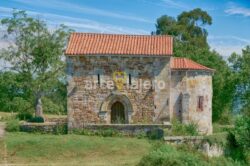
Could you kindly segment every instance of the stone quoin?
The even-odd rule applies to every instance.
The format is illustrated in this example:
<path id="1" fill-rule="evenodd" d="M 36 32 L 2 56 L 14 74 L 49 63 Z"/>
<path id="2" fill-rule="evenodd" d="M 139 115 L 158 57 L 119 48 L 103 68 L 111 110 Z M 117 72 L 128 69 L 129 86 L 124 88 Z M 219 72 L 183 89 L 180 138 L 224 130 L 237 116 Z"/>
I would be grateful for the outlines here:
<path id="1" fill-rule="evenodd" d="M 82 127 L 88 124 L 162 124 L 165 122 L 169 122 L 173 119 L 179 119 L 183 124 L 196 123 L 200 132 L 208 134 L 212 133 L 212 77 L 214 70 L 197 63 L 189 59 L 173 57 L 173 37 L 165 35 L 130 35 L 108 34 L 84 33 L 72 33 L 65 52 L 67 65 L 68 95 L 67 107 L 68 111 L 68 126 L 69 130 Z"/>

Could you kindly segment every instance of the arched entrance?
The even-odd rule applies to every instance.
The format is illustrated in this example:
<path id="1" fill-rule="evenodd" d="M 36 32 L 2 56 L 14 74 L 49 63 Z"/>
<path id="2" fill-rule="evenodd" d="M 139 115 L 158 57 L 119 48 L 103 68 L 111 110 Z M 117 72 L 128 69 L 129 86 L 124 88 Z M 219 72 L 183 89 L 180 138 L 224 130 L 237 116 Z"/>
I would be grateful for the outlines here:
<path id="1" fill-rule="evenodd" d="M 121 102 L 117 101 L 116 102 L 112 104 L 111 109 L 111 123 L 116 124 L 124 124 L 125 122 L 125 110 L 124 106 Z"/>
<path id="2" fill-rule="evenodd" d="M 100 120 L 101 118 L 103 122 L 108 124 L 113 123 L 122 123 L 117 119 L 121 119 L 123 124 L 133 123 L 132 122 L 132 114 L 133 110 L 132 105 L 128 97 L 125 95 L 118 92 L 112 92 L 109 96 L 105 98 L 105 100 L 101 103 L 100 108 L 99 114 Z"/>

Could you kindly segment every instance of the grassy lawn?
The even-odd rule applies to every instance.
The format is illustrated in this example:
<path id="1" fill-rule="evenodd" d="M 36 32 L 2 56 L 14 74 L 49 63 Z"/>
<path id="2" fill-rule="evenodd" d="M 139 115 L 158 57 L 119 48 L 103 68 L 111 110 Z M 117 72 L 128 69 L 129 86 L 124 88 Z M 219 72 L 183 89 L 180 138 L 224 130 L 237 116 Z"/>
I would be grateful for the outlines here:
<path id="1" fill-rule="evenodd" d="M 106 165 L 110 166 L 115 165 L 136 165 L 139 161 L 143 155 L 147 154 L 151 146 L 149 142 L 145 139 L 129 138 L 107 137 L 84 136 L 80 135 L 42 135 L 38 134 L 18 133 L 6 133 L 4 140 L 0 141 L 0 165 L 4 163 L 4 156 L 6 156 L 4 148 L 5 143 L 7 147 L 7 162 L 14 164 L 30 164 L 63 165 Z"/>

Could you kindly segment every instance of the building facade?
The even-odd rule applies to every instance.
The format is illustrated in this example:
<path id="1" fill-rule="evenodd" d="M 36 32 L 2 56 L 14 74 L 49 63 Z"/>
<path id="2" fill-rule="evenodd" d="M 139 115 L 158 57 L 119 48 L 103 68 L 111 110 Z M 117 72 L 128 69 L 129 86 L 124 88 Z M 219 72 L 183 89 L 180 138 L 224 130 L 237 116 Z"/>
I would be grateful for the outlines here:
<path id="1" fill-rule="evenodd" d="M 81 128 L 86 124 L 159 124 L 165 122 L 169 122 L 173 119 L 178 119 L 184 123 L 196 123 L 202 133 L 212 133 L 212 78 L 213 70 L 185 58 L 176 58 L 172 56 L 173 52 L 173 41 L 172 36 L 129 35 L 95 34 L 91 33 L 72 33 L 65 54 L 66 54 L 68 85 L 68 129 Z"/>

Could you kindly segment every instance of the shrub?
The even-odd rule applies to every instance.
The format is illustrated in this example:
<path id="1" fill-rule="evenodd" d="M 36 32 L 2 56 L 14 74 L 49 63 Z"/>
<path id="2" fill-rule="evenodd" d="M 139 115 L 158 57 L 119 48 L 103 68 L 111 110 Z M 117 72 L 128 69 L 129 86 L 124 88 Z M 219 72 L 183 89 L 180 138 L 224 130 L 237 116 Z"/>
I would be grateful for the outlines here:
<path id="1" fill-rule="evenodd" d="M 8 120 L 6 127 L 6 131 L 11 132 L 16 132 L 20 130 L 19 121 L 20 120 L 14 119 L 9 121 Z"/>
<path id="2" fill-rule="evenodd" d="M 134 135 L 139 139 L 146 138 L 147 136 L 146 132 L 142 131 L 138 132 Z"/>
<path id="3" fill-rule="evenodd" d="M 44 118 L 42 117 L 34 117 L 30 119 L 29 122 L 42 123 L 44 123 Z"/>
<path id="4" fill-rule="evenodd" d="M 224 133 L 218 133 L 211 135 L 206 136 L 204 137 L 204 141 L 207 142 L 211 145 L 219 145 L 225 148 L 227 146 L 228 142 L 227 137 L 228 139 L 228 133 L 226 132 L 222 132 Z"/>
<path id="5" fill-rule="evenodd" d="M 143 157 L 139 164 L 139 166 L 167 166 L 171 165 L 182 166 L 182 165 L 189 166 L 197 165 L 198 166 L 202 165 L 206 165 L 205 161 L 201 160 L 199 157 L 199 156 L 193 154 L 187 153 L 183 151 L 177 151 L 177 149 L 169 145 L 165 144 L 166 145 L 161 145 L 161 146 L 157 148 L 152 151 L 147 155 Z"/>
<path id="6" fill-rule="evenodd" d="M 198 128 L 197 124 L 193 123 L 189 123 L 191 124 L 184 125 L 184 126 L 186 133 L 187 133 L 193 136 L 196 135 L 198 135 Z"/>
<path id="7" fill-rule="evenodd" d="M 27 111 L 22 111 L 17 114 L 17 118 L 21 120 L 29 120 L 33 117 L 32 113 L 31 113 Z"/>
<path id="8" fill-rule="evenodd" d="M 54 131 L 54 134 L 60 135 L 61 134 L 67 134 L 68 129 L 67 128 L 67 124 L 59 124 L 57 125 L 56 126 L 56 127 Z"/>
<path id="9" fill-rule="evenodd" d="M 152 150 L 149 154 L 143 157 L 138 165 L 141 166 L 231 166 L 240 165 L 240 163 L 235 162 L 232 160 L 224 157 L 220 157 L 208 158 L 201 153 L 187 145 L 182 145 L 175 147 L 172 146 L 167 144 L 157 144 Z"/>
<path id="10" fill-rule="evenodd" d="M 229 132 L 228 141 L 229 139 L 229 154 L 233 159 L 238 160 L 243 160 L 248 164 L 250 164 L 250 156 L 249 158 L 250 150 L 250 117 L 246 116 L 242 116 L 237 118 L 235 124 L 235 128 Z"/>
<path id="11" fill-rule="evenodd" d="M 157 129 L 153 129 L 147 132 L 147 137 L 150 139 L 154 140 L 158 139 L 162 139 L 164 135 L 164 131 L 162 129 L 158 128 Z"/>
<path id="12" fill-rule="evenodd" d="M 172 135 L 176 136 L 183 135 L 191 135 L 193 136 L 198 135 L 198 129 L 197 124 L 193 123 L 187 124 L 183 124 L 179 121 L 175 119 L 175 120 L 172 121 L 172 124 L 171 131 L 168 131 L 168 135 Z"/>

